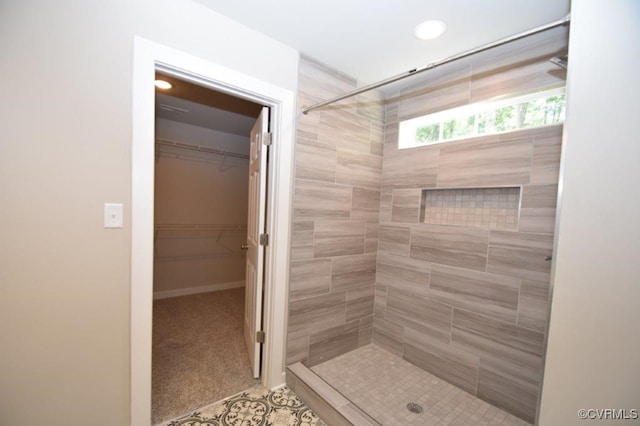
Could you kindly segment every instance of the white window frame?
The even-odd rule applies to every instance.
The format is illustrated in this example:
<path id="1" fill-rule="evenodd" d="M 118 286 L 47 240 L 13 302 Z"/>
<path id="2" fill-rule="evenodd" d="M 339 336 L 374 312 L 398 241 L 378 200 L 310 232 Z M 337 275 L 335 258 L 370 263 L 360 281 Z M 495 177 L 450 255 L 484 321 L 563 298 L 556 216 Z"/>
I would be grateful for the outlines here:
<path id="1" fill-rule="evenodd" d="M 485 136 L 532 128 L 558 124 L 564 122 L 564 116 L 558 122 L 534 126 L 527 126 L 509 130 L 478 133 L 479 114 L 489 111 L 494 111 L 505 107 L 512 106 L 531 101 L 565 94 L 565 86 L 537 91 L 524 95 L 495 98 L 488 101 L 471 104 L 433 113 L 400 122 L 399 129 L 398 149 L 406 149 L 456 141 L 481 136 Z M 473 134 L 443 140 L 444 124 L 453 119 L 463 119 L 475 115 Z M 415 136 L 418 128 L 439 124 L 439 135 L 438 140 L 429 142 L 417 142 Z M 517 115 L 515 122 L 519 122 Z M 517 108 L 516 114 L 520 113 Z"/>

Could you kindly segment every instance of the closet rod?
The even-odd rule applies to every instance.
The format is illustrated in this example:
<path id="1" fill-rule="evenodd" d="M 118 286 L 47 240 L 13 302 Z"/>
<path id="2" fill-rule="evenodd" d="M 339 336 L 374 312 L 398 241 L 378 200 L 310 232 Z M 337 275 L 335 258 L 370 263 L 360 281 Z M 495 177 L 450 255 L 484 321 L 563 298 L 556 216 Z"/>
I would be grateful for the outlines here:
<path id="1" fill-rule="evenodd" d="M 201 152 L 239 158 L 245 159 L 249 159 L 249 155 L 212 148 L 195 145 L 163 139 L 155 139 L 156 144 L 163 146 L 185 149 L 193 151 Z"/>
<path id="2" fill-rule="evenodd" d="M 570 13 L 563 18 L 541 26 L 519 33 L 489 43 L 448 57 L 391 77 L 362 87 L 345 93 L 334 98 L 311 105 L 302 107 L 302 113 L 306 115 L 311 111 L 357 95 L 389 84 L 421 73 L 435 68 L 442 65 L 453 62 L 484 51 L 536 34 L 561 26 L 569 25 L 570 21 Z"/>

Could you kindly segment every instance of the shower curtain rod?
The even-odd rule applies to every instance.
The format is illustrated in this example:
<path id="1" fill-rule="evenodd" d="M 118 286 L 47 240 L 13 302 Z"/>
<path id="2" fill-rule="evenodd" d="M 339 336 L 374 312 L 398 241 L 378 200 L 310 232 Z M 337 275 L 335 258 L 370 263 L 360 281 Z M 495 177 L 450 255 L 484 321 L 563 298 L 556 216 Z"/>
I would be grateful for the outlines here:
<path id="1" fill-rule="evenodd" d="M 348 92 L 328 100 L 317 103 L 307 107 L 302 107 L 302 113 L 306 115 L 310 111 L 332 104 L 339 101 L 389 84 L 418 74 L 435 68 L 439 66 L 459 60 L 477 53 L 515 41 L 556 27 L 568 25 L 570 22 L 570 13 L 563 18 L 552 22 L 526 31 L 503 38 L 498 40 L 430 63 L 426 65 L 362 87 Z"/>

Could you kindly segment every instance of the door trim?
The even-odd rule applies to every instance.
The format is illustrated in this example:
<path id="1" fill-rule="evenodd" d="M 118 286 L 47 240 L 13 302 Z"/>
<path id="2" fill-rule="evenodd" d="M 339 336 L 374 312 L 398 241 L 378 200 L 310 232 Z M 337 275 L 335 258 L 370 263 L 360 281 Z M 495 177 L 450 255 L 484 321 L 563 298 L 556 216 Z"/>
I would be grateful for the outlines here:
<path id="1" fill-rule="evenodd" d="M 152 333 L 154 187 L 154 75 L 159 70 L 270 107 L 272 112 L 270 123 L 273 135 L 267 184 L 269 188 L 267 207 L 266 230 L 272 237 L 265 253 L 264 327 L 266 337 L 263 349 L 262 384 L 271 389 L 285 384 L 286 338 L 289 250 L 293 178 L 293 156 L 295 121 L 295 93 L 259 79 L 136 36 L 134 42 L 133 73 L 132 137 L 131 240 L 131 333 L 130 337 L 131 353 L 130 364 L 131 390 L 131 425 L 151 425 L 151 355 Z"/>

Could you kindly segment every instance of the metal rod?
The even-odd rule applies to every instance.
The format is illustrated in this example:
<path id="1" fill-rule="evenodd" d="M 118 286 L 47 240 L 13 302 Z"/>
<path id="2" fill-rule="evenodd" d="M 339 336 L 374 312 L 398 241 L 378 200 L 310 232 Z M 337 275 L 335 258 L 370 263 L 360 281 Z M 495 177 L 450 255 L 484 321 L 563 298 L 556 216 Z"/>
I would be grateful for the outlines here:
<path id="1" fill-rule="evenodd" d="M 511 42 L 561 26 L 569 25 L 570 19 L 570 13 L 563 18 L 541 26 L 516 34 L 495 41 L 430 63 L 426 65 L 359 88 L 348 92 L 328 100 L 317 103 L 307 107 L 302 107 L 302 113 L 306 115 L 309 112 L 314 110 L 357 95 L 389 84 L 421 73 L 435 68 L 467 57 Z"/>

